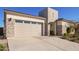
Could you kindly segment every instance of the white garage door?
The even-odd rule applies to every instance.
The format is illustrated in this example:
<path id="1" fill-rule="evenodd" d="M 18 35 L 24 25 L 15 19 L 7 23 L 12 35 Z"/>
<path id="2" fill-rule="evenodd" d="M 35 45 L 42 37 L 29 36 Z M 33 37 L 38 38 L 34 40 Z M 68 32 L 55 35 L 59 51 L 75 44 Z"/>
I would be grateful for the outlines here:
<path id="1" fill-rule="evenodd" d="M 30 22 L 31 23 L 27 22 L 23 23 L 25 22 L 21 23 L 17 23 L 19 22 L 15 23 L 15 37 L 24 37 L 22 38 L 29 36 L 41 36 L 42 26 L 41 28 L 42 25 L 40 23 Z"/>

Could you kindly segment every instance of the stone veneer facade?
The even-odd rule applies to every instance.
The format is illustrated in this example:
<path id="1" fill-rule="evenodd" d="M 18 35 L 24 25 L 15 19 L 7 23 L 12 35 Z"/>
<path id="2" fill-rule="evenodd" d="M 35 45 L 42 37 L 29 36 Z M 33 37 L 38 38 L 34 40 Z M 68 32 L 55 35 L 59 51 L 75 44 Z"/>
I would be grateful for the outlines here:
<path id="1" fill-rule="evenodd" d="M 5 17 L 4 24 L 4 31 L 6 39 L 8 37 L 13 37 L 14 35 L 14 26 L 15 20 L 14 22 L 13 18 L 7 18 L 6 12 L 4 12 L 5 16 L 3 17 Z"/>

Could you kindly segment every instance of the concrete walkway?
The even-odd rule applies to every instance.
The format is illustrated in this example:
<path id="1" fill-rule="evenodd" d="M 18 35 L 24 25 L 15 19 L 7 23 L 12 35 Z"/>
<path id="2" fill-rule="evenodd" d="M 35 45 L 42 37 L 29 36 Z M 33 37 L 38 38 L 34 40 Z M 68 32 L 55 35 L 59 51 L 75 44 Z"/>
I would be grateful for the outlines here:
<path id="1" fill-rule="evenodd" d="M 46 36 L 42 37 L 43 36 L 39 37 L 31 37 L 23 38 L 25 37 L 21 38 L 10 38 L 8 39 L 9 49 L 11 51 L 75 51 L 79 50 L 79 44 L 72 42 L 62 39 L 61 39 L 57 37 L 44 37 Z"/>

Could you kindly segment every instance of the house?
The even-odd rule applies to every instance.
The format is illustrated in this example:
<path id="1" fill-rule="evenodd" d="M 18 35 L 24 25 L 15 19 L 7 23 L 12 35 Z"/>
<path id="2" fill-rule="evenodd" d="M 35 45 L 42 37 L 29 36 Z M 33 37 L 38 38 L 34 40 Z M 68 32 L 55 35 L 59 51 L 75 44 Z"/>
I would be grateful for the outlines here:
<path id="1" fill-rule="evenodd" d="M 45 8 L 45 9 L 39 12 L 39 16 L 34 16 L 27 14 L 19 12 L 8 10 L 4 10 L 4 34 L 6 38 L 12 38 L 13 37 L 18 38 L 22 37 L 23 38 L 29 36 L 29 37 L 32 36 L 42 36 L 40 35 L 45 36 L 43 35 L 47 36 L 50 35 L 50 31 L 51 27 L 50 28 L 50 23 L 56 21 L 54 20 L 58 19 L 58 11 L 55 10 L 51 8 Z M 43 17 L 44 16 L 46 17 Z"/>
<path id="2" fill-rule="evenodd" d="M 4 36 L 7 38 L 13 38 L 11 37 L 20 38 L 25 38 L 23 37 L 27 38 L 28 35 L 28 37 L 35 36 L 33 37 L 40 36 L 45 36 L 56 35 L 60 35 L 58 36 L 63 35 L 65 34 L 63 33 L 66 33 L 67 28 L 71 26 L 75 27 L 75 25 L 76 23 L 72 21 L 67 20 L 63 18 L 58 18 L 58 11 L 54 9 L 50 8 L 46 8 L 44 9 L 39 12 L 39 16 L 34 16 L 32 15 L 19 12 L 8 10 L 4 10 Z M 74 32 L 76 31 L 72 29 L 71 35 L 72 34 L 76 33 Z"/>

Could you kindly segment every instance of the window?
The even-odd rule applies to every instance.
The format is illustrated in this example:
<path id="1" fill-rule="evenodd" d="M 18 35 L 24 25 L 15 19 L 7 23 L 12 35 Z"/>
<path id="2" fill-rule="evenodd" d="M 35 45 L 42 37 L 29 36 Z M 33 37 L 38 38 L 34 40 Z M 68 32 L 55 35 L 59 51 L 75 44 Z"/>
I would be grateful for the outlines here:
<path id="1" fill-rule="evenodd" d="M 44 24 L 41 22 L 36 22 L 32 21 L 20 20 L 16 19 L 15 22 L 18 23 L 23 23 L 27 24 L 25 23 L 30 24 L 30 23 L 33 24 Z"/>
<path id="2" fill-rule="evenodd" d="M 40 22 L 38 22 L 38 24 L 43 24 Z"/>
<path id="3" fill-rule="evenodd" d="M 16 20 L 16 23 L 23 23 L 23 21 L 21 20 Z"/>
<path id="4" fill-rule="evenodd" d="M 36 24 L 36 22 L 32 22 L 32 24 Z"/>
<path id="5" fill-rule="evenodd" d="M 24 21 L 24 23 L 30 23 L 30 21 Z"/>

